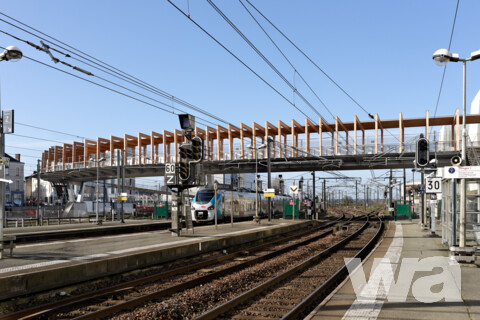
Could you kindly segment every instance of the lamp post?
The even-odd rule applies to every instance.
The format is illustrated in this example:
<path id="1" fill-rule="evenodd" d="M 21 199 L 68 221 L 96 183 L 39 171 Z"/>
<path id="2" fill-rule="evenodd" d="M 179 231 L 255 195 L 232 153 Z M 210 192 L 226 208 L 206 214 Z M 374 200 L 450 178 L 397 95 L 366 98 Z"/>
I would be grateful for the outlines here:
<path id="1" fill-rule="evenodd" d="M 96 183 L 96 223 L 97 225 L 101 225 L 103 221 L 99 220 L 99 170 L 100 162 L 103 162 L 107 159 L 103 158 L 100 158 L 102 159 L 94 160 L 96 159 L 91 159 L 92 162 L 96 163 L 97 176 Z"/>
<path id="2" fill-rule="evenodd" d="M 467 61 L 473 61 L 480 58 L 480 50 L 471 53 L 470 58 L 460 59 L 458 54 L 455 54 L 446 49 L 439 49 L 433 54 L 433 58 L 436 64 L 440 66 L 445 66 L 449 62 L 463 62 L 463 104 L 462 127 L 462 147 L 461 149 L 462 165 L 466 165 L 466 138 L 467 134 L 466 127 L 466 65 Z M 466 182 L 464 178 L 461 179 L 460 206 L 460 223 L 459 248 L 465 248 L 466 240 Z"/>
<path id="3" fill-rule="evenodd" d="M 0 61 L 10 61 L 15 62 L 21 59 L 23 55 L 21 50 L 15 46 L 8 46 L 4 51 L 4 52 L 0 54 Z M 0 244 L 3 244 L 3 231 L 5 215 L 5 201 L 4 203 L 5 195 L 5 191 L 4 180 L 0 184 Z M 4 136 L 3 131 L 0 131 L 0 147 L 1 157 L 3 158 L 5 153 L 4 150 Z M 2 173 L 4 176 L 5 170 L 4 163 L 2 166 Z M 2 259 L 3 249 L 0 249 L 0 259 Z"/>
<path id="4" fill-rule="evenodd" d="M 256 189 L 255 187 L 256 193 L 256 202 L 255 200 L 256 206 L 256 210 L 255 221 L 261 221 L 259 220 L 258 211 L 258 150 L 263 149 L 267 146 L 264 144 L 263 144 L 257 148 L 254 147 L 250 145 L 250 146 L 247 147 L 252 150 L 255 150 L 255 183 Z"/>

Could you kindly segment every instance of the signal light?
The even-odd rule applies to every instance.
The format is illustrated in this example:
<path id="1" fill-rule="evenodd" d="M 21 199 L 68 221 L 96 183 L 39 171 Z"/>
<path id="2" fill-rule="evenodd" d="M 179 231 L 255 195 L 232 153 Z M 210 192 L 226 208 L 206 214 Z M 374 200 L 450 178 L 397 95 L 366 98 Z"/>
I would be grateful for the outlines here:
<path id="1" fill-rule="evenodd" d="M 424 138 L 420 138 L 417 142 L 416 147 L 416 162 L 418 166 L 423 167 L 428 165 L 430 159 L 429 158 L 429 145 L 428 140 Z"/>
<path id="2" fill-rule="evenodd" d="M 191 160 L 193 155 L 192 151 L 191 146 L 190 144 L 184 144 L 180 146 L 179 154 L 180 156 L 180 161 L 184 160 L 188 161 L 190 158 Z"/>
<path id="3" fill-rule="evenodd" d="M 185 181 L 189 179 L 190 172 L 189 171 L 189 164 L 185 162 L 180 162 L 179 165 L 179 178 L 183 181 Z"/>
<path id="4" fill-rule="evenodd" d="M 180 146 L 179 153 L 180 158 L 179 167 L 179 177 L 182 182 L 186 182 L 190 177 L 190 167 L 189 163 L 192 158 L 192 152 L 191 145 L 189 144 L 184 144 Z"/>
<path id="5" fill-rule="evenodd" d="M 302 176 L 299 181 L 299 188 L 298 186 L 299 191 L 302 191 L 303 189 L 303 181 L 304 183 L 303 178 Z"/>
<path id="6" fill-rule="evenodd" d="M 199 136 L 192 138 L 191 142 L 192 144 L 192 158 L 194 162 L 199 162 L 203 160 L 204 148 L 203 147 L 203 141 Z"/>

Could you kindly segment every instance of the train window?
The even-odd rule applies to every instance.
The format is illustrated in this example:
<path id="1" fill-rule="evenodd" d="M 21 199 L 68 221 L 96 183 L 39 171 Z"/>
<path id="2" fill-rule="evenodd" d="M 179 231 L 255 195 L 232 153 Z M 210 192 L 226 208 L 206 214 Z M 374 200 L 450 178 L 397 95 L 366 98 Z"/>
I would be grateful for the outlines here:
<path id="1" fill-rule="evenodd" d="M 199 202 L 209 202 L 214 196 L 214 192 L 210 191 L 203 190 L 205 191 L 199 191 L 197 194 L 197 199 L 195 199 Z"/>

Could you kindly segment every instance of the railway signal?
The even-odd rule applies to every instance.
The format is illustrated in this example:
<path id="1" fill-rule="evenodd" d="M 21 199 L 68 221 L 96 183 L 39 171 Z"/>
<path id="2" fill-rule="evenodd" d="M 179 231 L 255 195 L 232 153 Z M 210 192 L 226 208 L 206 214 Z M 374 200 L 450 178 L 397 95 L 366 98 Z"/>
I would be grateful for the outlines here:
<path id="1" fill-rule="evenodd" d="M 189 144 L 184 144 L 180 146 L 179 156 L 180 154 L 179 171 L 179 177 L 182 182 L 185 182 L 189 180 L 190 176 L 190 162 L 192 158 L 192 146 Z"/>
<path id="2" fill-rule="evenodd" d="M 417 139 L 416 148 L 416 158 L 415 158 L 417 166 L 423 167 L 427 166 L 429 163 L 429 145 L 428 140 L 422 137 L 418 141 Z"/>
<path id="3" fill-rule="evenodd" d="M 197 137 L 193 137 L 191 141 L 192 147 L 192 158 L 194 163 L 199 162 L 203 160 L 204 154 L 204 150 L 203 139 L 199 138 L 201 137 L 195 136 Z"/>

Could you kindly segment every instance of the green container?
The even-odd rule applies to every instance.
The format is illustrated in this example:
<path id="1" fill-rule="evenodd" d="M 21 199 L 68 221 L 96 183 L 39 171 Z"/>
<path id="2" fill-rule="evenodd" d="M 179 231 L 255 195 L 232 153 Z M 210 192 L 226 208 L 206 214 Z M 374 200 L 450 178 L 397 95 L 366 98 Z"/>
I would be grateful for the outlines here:
<path id="1" fill-rule="evenodd" d="M 400 204 L 398 201 L 395 206 L 395 219 L 407 219 L 411 220 L 411 214 L 412 214 L 410 205 L 408 204 Z"/>
<path id="2" fill-rule="evenodd" d="M 168 202 L 164 201 L 160 202 L 156 202 L 154 205 L 154 215 L 155 219 L 167 219 L 169 218 L 168 213 Z"/>
<path id="3" fill-rule="evenodd" d="M 284 199 L 283 202 L 283 218 L 286 219 L 292 219 L 293 205 L 293 198 L 292 200 L 288 200 Z M 295 219 L 299 219 L 299 199 L 295 199 Z"/>

